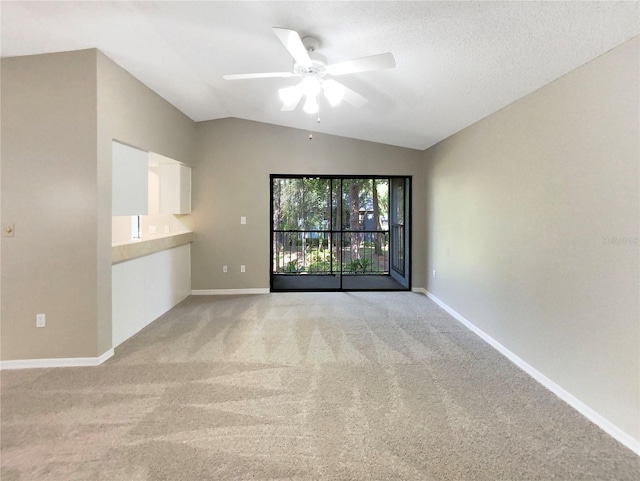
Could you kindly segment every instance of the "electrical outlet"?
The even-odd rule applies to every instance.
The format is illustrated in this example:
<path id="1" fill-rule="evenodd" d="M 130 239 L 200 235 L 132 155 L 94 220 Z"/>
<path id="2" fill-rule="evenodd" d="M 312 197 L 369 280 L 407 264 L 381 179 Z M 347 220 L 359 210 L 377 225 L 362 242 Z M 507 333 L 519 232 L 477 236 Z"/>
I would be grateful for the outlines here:
<path id="1" fill-rule="evenodd" d="M 164 228 L 164 232 L 165 234 L 169 234 L 170 232 L 170 227 L 169 225 L 165 225 Z"/>
<path id="2" fill-rule="evenodd" d="M 240 268 L 240 272 L 243 273 L 246 271 L 245 265 L 241 265 Z"/>
<path id="3" fill-rule="evenodd" d="M 36 327 L 40 328 L 44 328 L 46 324 L 46 317 L 44 313 L 40 314 L 37 314 L 36 317 Z"/>
<path id="4" fill-rule="evenodd" d="M 434 268 L 432 272 L 432 277 L 435 278 L 436 278 L 436 271 Z"/>
<path id="5" fill-rule="evenodd" d="M 222 271 L 223 269 L 223 273 L 227 273 L 228 271 L 228 266 L 226 265 L 224 265 Z"/>
<path id="6" fill-rule="evenodd" d="M 154 225 L 150 225 L 149 228 L 149 233 L 152 234 L 156 234 L 157 232 L 157 227 Z"/>

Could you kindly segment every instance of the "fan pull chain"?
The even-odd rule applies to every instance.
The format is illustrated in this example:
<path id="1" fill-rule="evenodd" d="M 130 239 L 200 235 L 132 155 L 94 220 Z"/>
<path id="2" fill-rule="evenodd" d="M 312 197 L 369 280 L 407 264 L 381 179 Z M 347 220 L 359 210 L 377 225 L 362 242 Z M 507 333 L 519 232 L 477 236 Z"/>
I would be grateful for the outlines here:
<path id="1" fill-rule="evenodd" d="M 311 127 L 309 130 L 309 140 L 313 140 L 313 130 Z M 316 123 L 319 124 L 321 120 L 319 114 L 316 120 Z"/>

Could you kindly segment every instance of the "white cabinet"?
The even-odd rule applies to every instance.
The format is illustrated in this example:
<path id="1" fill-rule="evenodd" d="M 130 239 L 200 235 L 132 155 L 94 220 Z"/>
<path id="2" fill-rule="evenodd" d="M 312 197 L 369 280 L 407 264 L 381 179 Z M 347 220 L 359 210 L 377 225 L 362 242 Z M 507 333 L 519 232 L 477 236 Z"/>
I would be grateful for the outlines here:
<path id="1" fill-rule="evenodd" d="M 117 142 L 112 142 L 112 216 L 147 215 L 148 211 L 148 174 L 149 166 L 148 153 Z"/>
<path id="2" fill-rule="evenodd" d="M 117 264 L 112 266 L 112 347 L 116 347 L 148 325 L 191 294 L 190 245 L 187 244 Z"/>
<path id="3" fill-rule="evenodd" d="M 177 162 L 172 163 L 160 163 L 159 168 L 159 210 L 160 214 L 187 214 L 191 212 L 191 168 Z"/>

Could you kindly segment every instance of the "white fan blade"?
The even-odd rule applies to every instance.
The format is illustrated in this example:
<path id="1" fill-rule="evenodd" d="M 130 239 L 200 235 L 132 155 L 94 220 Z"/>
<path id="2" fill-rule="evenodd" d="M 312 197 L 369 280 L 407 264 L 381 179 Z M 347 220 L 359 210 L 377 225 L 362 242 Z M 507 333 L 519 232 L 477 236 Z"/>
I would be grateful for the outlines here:
<path id="1" fill-rule="evenodd" d="M 341 62 L 333 64 L 327 66 L 327 73 L 333 76 L 362 72 L 391 68 L 395 68 L 396 64 L 393 55 L 389 52 L 385 53 L 348 61 Z"/>
<path id="2" fill-rule="evenodd" d="M 336 106 L 344 99 L 344 95 L 346 88 L 344 85 L 334 80 L 329 79 L 323 81 L 322 84 L 323 92 L 325 97 L 329 102 L 332 107 Z"/>
<path id="3" fill-rule="evenodd" d="M 296 76 L 296 74 L 289 72 L 273 72 L 269 73 L 261 73 L 239 74 L 223 75 L 223 78 L 226 80 L 249 79 L 264 78 L 284 78 Z"/>
<path id="4" fill-rule="evenodd" d="M 343 96 L 344 101 L 349 103 L 356 108 L 360 108 L 368 102 L 368 99 L 351 89 L 338 82 L 336 82 L 340 87 L 344 89 Z"/>
<path id="5" fill-rule="evenodd" d="M 284 28 L 272 27 L 272 29 L 297 63 L 305 67 L 312 67 L 312 62 L 307 51 L 303 44 L 299 35 L 296 31 Z"/>

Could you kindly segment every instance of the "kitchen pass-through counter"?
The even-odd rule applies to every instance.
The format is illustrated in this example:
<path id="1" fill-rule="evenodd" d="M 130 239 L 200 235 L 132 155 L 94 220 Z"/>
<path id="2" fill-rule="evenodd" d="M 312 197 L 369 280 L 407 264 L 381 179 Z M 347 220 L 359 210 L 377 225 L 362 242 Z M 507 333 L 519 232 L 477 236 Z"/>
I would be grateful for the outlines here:
<path id="1" fill-rule="evenodd" d="M 194 232 L 178 232 L 180 233 L 167 234 L 149 235 L 139 239 L 134 239 L 124 242 L 112 244 L 112 265 L 117 264 L 165 250 L 191 243 L 194 237 Z"/>

